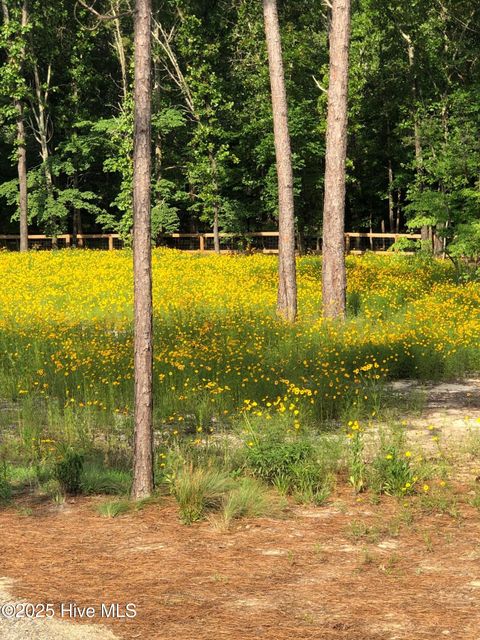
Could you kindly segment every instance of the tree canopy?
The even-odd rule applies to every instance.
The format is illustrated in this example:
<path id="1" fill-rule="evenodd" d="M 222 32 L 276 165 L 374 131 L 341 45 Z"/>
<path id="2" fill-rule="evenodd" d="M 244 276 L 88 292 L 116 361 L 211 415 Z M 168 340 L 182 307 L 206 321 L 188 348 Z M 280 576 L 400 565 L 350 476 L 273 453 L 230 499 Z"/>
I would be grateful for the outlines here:
<path id="1" fill-rule="evenodd" d="M 357 230 L 394 230 L 431 226 L 448 239 L 452 252 L 474 255 L 479 252 L 480 224 L 480 5 L 474 0 L 357 0 L 352 3 L 346 210 L 346 228 Z M 22 104 L 25 117 L 30 228 L 52 234 L 69 231 L 81 221 L 83 232 L 106 230 L 129 234 L 132 223 L 133 31 L 133 3 L 129 0 L 76 0 L 28 1 L 28 24 L 22 24 L 23 0 L 2 0 L 0 43 L 0 233 L 18 232 L 18 197 L 16 117 L 15 100 Z M 278 212 L 277 183 L 268 67 L 261 0 L 154 0 L 152 28 L 153 109 L 152 132 L 152 232 L 210 230 L 217 210 L 220 230 L 238 232 L 276 228 Z M 278 2 L 289 113 L 297 232 L 319 234 L 322 220 L 328 69 L 328 32 L 330 13 L 327 4 L 311 0 Z"/>

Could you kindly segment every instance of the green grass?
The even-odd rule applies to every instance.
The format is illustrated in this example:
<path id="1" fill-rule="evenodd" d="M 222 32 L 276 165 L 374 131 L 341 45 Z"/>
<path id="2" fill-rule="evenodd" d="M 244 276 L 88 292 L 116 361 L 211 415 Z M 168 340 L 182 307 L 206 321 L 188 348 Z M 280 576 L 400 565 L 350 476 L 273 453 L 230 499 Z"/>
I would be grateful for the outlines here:
<path id="1" fill-rule="evenodd" d="M 130 493 L 131 483 L 131 473 L 123 470 L 106 468 L 93 463 L 87 463 L 84 467 L 81 476 L 81 492 L 86 495 L 102 494 L 105 495 L 124 495 Z"/>
<path id="2" fill-rule="evenodd" d="M 186 524 L 191 524 L 203 518 L 208 511 L 219 509 L 226 493 L 232 489 L 235 481 L 220 469 L 195 467 L 191 464 L 185 464 L 177 469 L 171 481 L 171 491 L 177 501 L 182 522 Z"/>
<path id="3" fill-rule="evenodd" d="M 282 513 L 287 503 L 280 495 L 264 484 L 253 478 L 247 477 L 238 479 L 234 487 L 224 494 L 223 501 L 218 514 L 211 518 L 211 522 L 218 528 L 223 529 L 228 529 L 234 520 L 245 518 L 268 517 L 279 517 Z"/>
<path id="4" fill-rule="evenodd" d="M 102 503 L 97 506 L 97 512 L 103 517 L 110 518 L 114 518 L 129 512 L 132 508 L 132 504 L 127 500 L 118 500 L 114 501 L 110 501 Z"/>

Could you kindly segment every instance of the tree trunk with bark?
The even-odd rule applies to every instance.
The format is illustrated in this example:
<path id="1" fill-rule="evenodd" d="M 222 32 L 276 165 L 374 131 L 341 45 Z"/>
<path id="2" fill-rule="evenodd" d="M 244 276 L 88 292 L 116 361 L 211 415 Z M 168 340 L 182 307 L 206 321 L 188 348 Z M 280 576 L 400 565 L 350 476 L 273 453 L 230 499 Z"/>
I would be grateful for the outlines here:
<path id="1" fill-rule="evenodd" d="M 28 251 L 28 198 L 27 175 L 27 162 L 26 139 L 24 112 L 24 105 L 20 100 L 16 100 L 15 106 L 17 113 L 17 141 L 19 192 L 19 211 L 20 233 L 20 251 L 24 252 Z M 23 30 L 28 24 L 28 11 L 27 0 L 24 0 L 22 7 L 22 18 L 21 22 Z M 25 47 L 23 47 L 20 56 L 20 63 L 22 66 L 25 58 Z"/>
<path id="2" fill-rule="evenodd" d="M 150 180 L 151 180 L 151 15 L 152 11 L 151 0 L 136 0 L 134 44 L 135 48 L 134 66 L 135 70 L 134 95 L 135 108 L 134 117 L 134 152 L 133 199 L 134 233 L 133 247 L 134 255 L 134 356 L 135 382 L 134 421 L 135 425 L 134 444 L 134 470 L 132 490 L 132 498 L 137 500 L 150 496 L 153 490 L 153 341 L 152 296 Z"/>
<path id="3" fill-rule="evenodd" d="M 388 155 L 387 164 L 388 186 L 388 210 L 389 232 L 394 234 L 394 196 L 393 192 L 394 186 L 393 187 L 394 179 L 392 157 L 390 120 L 387 114 L 386 123 L 387 145 L 387 157 Z"/>
<path id="4" fill-rule="evenodd" d="M 214 208 L 213 232 L 214 240 L 214 250 L 217 255 L 219 255 L 221 251 L 220 247 L 219 224 L 219 214 L 218 205 L 219 204 L 215 203 Z"/>
<path id="5" fill-rule="evenodd" d="M 393 171 L 391 159 L 389 157 L 388 162 L 388 208 L 389 230 L 390 234 L 395 232 L 394 216 L 394 204 L 393 181 Z"/>
<path id="6" fill-rule="evenodd" d="M 212 185 L 214 194 L 213 211 L 213 230 L 214 250 L 216 254 L 220 255 L 219 215 L 220 211 L 217 176 L 217 166 L 216 159 L 213 153 L 209 151 L 209 158 L 212 176 Z"/>
<path id="7" fill-rule="evenodd" d="M 420 179 L 420 187 L 423 170 L 423 153 L 420 129 L 418 118 L 417 105 L 418 94 L 417 85 L 417 79 L 415 69 L 415 48 L 411 36 L 407 33 L 400 29 L 401 34 L 407 44 L 407 52 L 411 77 L 411 83 L 412 98 L 414 103 L 413 110 L 413 125 L 415 156 L 416 170 L 417 174 Z M 421 229 L 421 238 L 423 242 L 432 242 L 432 232 L 431 227 L 424 225 Z"/>
<path id="8" fill-rule="evenodd" d="M 19 184 L 19 206 L 20 240 L 20 251 L 24 252 L 28 251 L 28 198 L 27 175 L 27 163 L 26 140 L 24 113 L 23 105 L 20 101 L 16 101 L 15 105 L 17 112 L 17 168 Z"/>
<path id="9" fill-rule="evenodd" d="M 72 231 L 72 243 L 74 248 L 83 247 L 84 243 L 83 238 L 78 235 L 83 236 L 83 232 L 82 217 L 81 210 L 74 206 L 73 210 Z M 78 189 L 78 174 L 75 168 L 75 172 L 73 176 L 73 184 L 75 189 Z"/>
<path id="10" fill-rule="evenodd" d="M 119 16 L 122 10 L 120 0 L 111 0 L 110 7 L 111 15 L 116 17 L 113 18 L 114 36 L 114 46 L 117 52 L 120 67 L 122 82 L 123 106 L 126 105 L 128 97 L 128 79 L 127 62 L 124 41 L 124 34 L 122 33 L 121 22 Z"/>
<path id="11" fill-rule="evenodd" d="M 323 317 L 344 318 L 346 313 L 346 277 L 344 235 L 345 219 L 345 170 L 347 143 L 347 126 L 348 76 L 350 27 L 350 0 L 333 0 L 330 33 L 330 56 L 327 125 L 325 167 L 325 190 L 323 220 L 323 242 L 322 277 Z"/>
<path id="12" fill-rule="evenodd" d="M 279 279 L 277 305 L 277 314 L 289 322 L 295 321 L 297 312 L 297 295 L 295 249 L 295 233 L 293 179 L 290 139 L 288 125 L 288 114 L 282 55 L 280 30 L 276 0 L 263 0 L 265 30 L 268 54 L 271 89 L 274 133 L 278 186 L 279 216 Z"/>
<path id="13" fill-rule="evenodd" d="M 53 202 L 55 198 L 53 176 L 50 163 L 49 142 L 52 136 L 49 126 L 50 120 L 48 110 L 48 103 L 50 91 L 52 68 L 51 64 L 48 65 L 46 79 L 42 82 L 38 65 L 36 59 L 33 64 L 36 105 L 32 104 L 32 110 L 35 122 L 34 134 L 36 139 L 40 146 L 40 153 L 45 179 L 46 189 L 49 200 Z M 58 222 L 55 216 L 50 220 L 53 231 L 52 240 L 52 249 L 58 249 Z"/>

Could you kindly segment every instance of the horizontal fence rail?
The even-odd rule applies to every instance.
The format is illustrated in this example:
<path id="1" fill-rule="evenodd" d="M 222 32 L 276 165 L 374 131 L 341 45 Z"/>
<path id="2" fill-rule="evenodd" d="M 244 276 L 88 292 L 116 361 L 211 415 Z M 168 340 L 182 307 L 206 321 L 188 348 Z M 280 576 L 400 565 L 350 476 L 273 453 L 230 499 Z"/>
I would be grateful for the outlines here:
<path id="1" fill-rule="evenodd" d="M 122 249 L 125 245 L 119 234 L 64 234 L 53 237 L 37 234 L 28 236 L 28 249 L 39 250 L 47 250 L 73 247 L 104 250 Z M 222 253 L 243 252 L 278 253 L 278 231 L 265 231 L 242 234 L 219 233 L 220 249 Z M 345 232 L 345 249 L 347 253 L 362 253 L 366 251 L 383 252 L 391 248 L 394 243 L 401 239 L 416 241 L 421 240 L 421 234 Z M 157 246 L 192 252 L 214 252 L 214 233 L 172 233 L 159 235 L 155 242 Z M 309 235 L 297 239 L 297 250 L 309 253 L 320 253 L 322 246 L 321 237 Z M 18 251 L 20 247 L 20 235 L 0 235 L 0 249 Z"/>

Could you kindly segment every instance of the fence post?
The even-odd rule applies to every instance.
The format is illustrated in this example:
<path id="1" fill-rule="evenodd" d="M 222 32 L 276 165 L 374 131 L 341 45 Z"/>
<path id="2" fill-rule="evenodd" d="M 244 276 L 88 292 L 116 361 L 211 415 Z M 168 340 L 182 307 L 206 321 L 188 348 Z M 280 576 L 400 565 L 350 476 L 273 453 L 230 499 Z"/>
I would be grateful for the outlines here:
<path id="1" fill-rule="evenodd" d="M 345 250 L 348 255 L 350 252 L 350 237 L 349 233 L 345 233 Z"/>
<path id="2" fill-rule="evenodd" d="M 114 247 L 113 238 L 111 234 L 108 237 L 108 250 L 111 251 L 115 248 Z"/>
<path id="3" fill-rule="evenodd" d="M 199 237 L 199 248 L 200 252 L 204 252 L 205 250 L 205 238 L 203 234 L 200 234 Z"/>
<path id="4" fill-rule="evenodd" d="M 70 234 L 66 234 L 65 239 L 66 248 L 70 248 L 71 246 L 71 236 Z"/>

